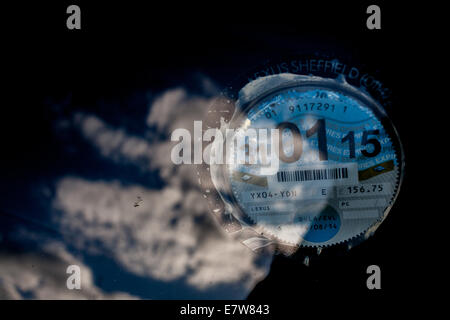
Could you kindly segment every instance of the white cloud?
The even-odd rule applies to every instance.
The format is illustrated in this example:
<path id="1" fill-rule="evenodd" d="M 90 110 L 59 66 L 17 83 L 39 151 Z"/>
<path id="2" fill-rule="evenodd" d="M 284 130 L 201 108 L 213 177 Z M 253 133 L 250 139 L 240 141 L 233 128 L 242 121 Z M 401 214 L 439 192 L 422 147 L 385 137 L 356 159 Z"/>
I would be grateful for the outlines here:
<path id="1" fill-rule="evenodd" d="M 174 89 L 168 90 L 158 97 L 151 105 L 147 119 L 147 124 L 151 126 L 155 126 L 160 132 L 169 133 L 173 132 L 177 128 L 181 128 L 192 129 L 194 120 L 203 120 L 204 116 L 213 100 L 201 97 L 202 96 L 190 96 L 183 87 Z"/>
<path id="2" fill-rule="evenodd" d="M 92 182 L 68 176 L 59 182 L 54 207 L 63 214 L 58 216 L 58 222 L 71 242 L 80 248 L 95 252 L 104 248 L 121 264 L 131 272 L 143 276 L 148 276 L 161 280 L 169 281 L 185 276 L 189 284 L 201 289 L 223 283 L 236 283 L 241 281 L 244 289 L 250 289 L 266 272 L 265 267 L 255 266 L 255 255 L 247 248 L 232 238 L 223 235 L 213 222 L 199 191 L 189 190 L 184 192 L 180 189 L 168 187 L 160 191 L 149 190 L 139 186 L 122 186 L 118 183 Z M 206 230 L 194 220 L 198 218 L 206 219 L 206 225 L 213 230 Z M 143 200 L 137 208 L 133 206 L 138 194 Z M 93 243 L 102 243 L 100 248 Z"/>
<path id="3" fill-rule="evenodd" d="M 29 252 L 12 254 L 0 253 L 0 299 L 21 299 L 25 298 L 38 299 L 133 299 L 137 298 L 126 293 L 118 292 L 110 294 L 105 293 L 99 288 L 95 286 L 93 276 L 90 268 L 85 265 L 67 252 L 64 246 L 59 243 L 51 242 L 44 245 L 39 254 Z M 81 270 L 81 290 L 69 290 L 66 285 L 67 277 L 70 276 L 66 272 L 68 265 L 78 265 Z"/>
<path id="4" fill-rule="evenodd" d="M 148 162 L 151 158 L 151 146 L 145 139 L 135 136 L 127 135 L 123 129 L 115 129 L 108 125 L 96 116 L 77 113 L 74 118 L 75 122 L 79 127 L 85 138 L 92 142 L 98 149 L 102 156 L 113 159 L 115 161 L 130 161 L 135 162 L 140 160 Z"/>
<path id="5" fill-rule="evenodd" d="M 176 166 L 172 163 L 170 155 L 172 147 L 178 143 L 168 140 L 149 140 L 142 137 L 128 134 L 124 129 L 110 126 L 97 116 L 79 113 L 74 116 L 74 123 L 86 140 L 96 147 L 102 156 L 118 163 L 132 163 L 144 171 L 159 169 L 162 179 L 171 184 L 189 183 L 193 181 L 197 184 L 196 180 L 184 177 L 187 173 L 189 176 L 193 168 L 192 166 Z M 184 128 L 193 133 L 193 124 L 195 120 L 202 120 L 214 98 L 208 99 L 196 96 L 191 98 L 183 88 L 168 90 L 156 99 L 150 107 L 147 119 L 147 125 L 156 127 L 159 133 L 163 133 L 169 137 L 176 128 Z"/>
<path id="6" fill-rule="evenodd" d="M 112 127 L 96 116 L 79 114 L 75 117 L 75 123 L 83 135 L 105 158 L 120 163 L 132 163 L 144 170 L 157 169 L 165 183 L 163 190 L 149 189 L 139 185 L 123 185 L 118 181 L 91 181 L 77 177 L 63 177 L 58 183 L 54 201 L 55 217 L 66 237 L 79 248 L 96 252 L 106 251 L 129 271 L 141 276 L 147 276 L 164 281 L 170 281 L 182 278 L 190 285 L 200 290 L 207 289 L 219 284 L 239 285 L 242 289 L 238 296 L 227 298 L 245 298 L 251 288 L 267 274 L 271 258 L 266 258 L 264 265 L 256 265 L 257 256 L 229 235 L 225 235 L 209 213 L 199 185 L 194 166 L 190 165 L 175 166 L 170 159 L 170 151 L 173 143 L 167 140 L 148 141 L 141 137 L 128 135 L 123 129 Z M 192 97 L 182 88 L 166 91 L 152 103 L 146 123 L 168 136 L 176 128 L 185 128 L 192 130 L 194 120 L 201 120 L 212 100 L 199 97 Z M 133 205 L 139 195 L 143 200 L 137 208 Z"/>

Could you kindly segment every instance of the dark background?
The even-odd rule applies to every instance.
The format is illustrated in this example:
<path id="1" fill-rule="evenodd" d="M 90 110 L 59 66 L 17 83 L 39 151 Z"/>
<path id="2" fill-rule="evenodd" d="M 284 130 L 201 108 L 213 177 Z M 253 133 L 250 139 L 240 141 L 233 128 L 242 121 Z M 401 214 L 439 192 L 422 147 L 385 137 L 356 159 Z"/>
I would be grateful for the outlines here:
<path id="1" fill-rule="evenodd" d="M 2 13 L 9 18 L 5 45 L 6 90 L 7 102 L 2 108 L 2 167 L 7 168 L 3 176 L 8 182 L 1 185 L 2 197 L 20 197 L 22 182 L 31 175 L 44 177 L 71 164 L 60 163 L 53 152 L 52 143 L 55 138 L 50 130 L 51 122 L 44 101 L 49 98 L 57 100 L 75 92 L 79 105 L 102 97 L 114 97 L 119 99 L 131 90 L 149 88 L 160 90 L 198 73 L 207 75 L 223 86 L 264 59 L 301 52 L 308 46 L 335 53 L 339 56 L 350 56 L 378 74 L 383 84 L 392 90 L 392 106 L 387 110 L 402 139 L 406 162 L 404 181 L 398 198 L 390 214 L 373 237 L 349 251 L 326 255 L 312 260 L 309 267 L 294 259 L 278 256 L 274 259 L 269 276 L 251 292 L 249 298 L 266 300 L 286 298 L 302 301 L 325 299 L 353 302 L 393 302 L 400 296 L 407 300 L 426 295 L 425 285 L 431 282 L 428 271 L 434 267 L 427 257 L 430 206 L 424 185 L 425 175 L 420 169 L 433 151 L 422 133 L 430 131 L 417 125 L 429 121 L 422 114 L 425 106 L 420 95 L 424 89 L 420 79 L 432 62 L 426 55 L 428 37 L 423 33 L 425 11 L 379 2 L 382 13 L 382 30 L 367 30 L 365 10 L 370 3 L 348 4 L 263 2 L 243 7 L 243 3 L 214 2 L 204 5 L 165 3 L 161 6 L 122 2 L 116 4 L 76 1 L 82 12 L 82 30 L 67 30 L 65 10 L 70 3 L 21 5 Z M 365 282 L 367 265 L 380 265 L 382 273 L 382 290 L 368 291 Z M 30 161 L 37 153 L 40 161 Z M 13 209 L 6 214 L 15 215 Z"/>

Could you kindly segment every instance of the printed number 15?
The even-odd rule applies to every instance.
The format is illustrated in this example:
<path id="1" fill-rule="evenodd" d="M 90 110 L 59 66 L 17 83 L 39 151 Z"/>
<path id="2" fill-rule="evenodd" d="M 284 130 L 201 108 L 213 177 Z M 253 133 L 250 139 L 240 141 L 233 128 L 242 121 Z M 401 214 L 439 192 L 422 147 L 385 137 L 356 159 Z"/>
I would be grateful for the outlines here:
<path id="1" fill-rule="evenodd" d="M 374 150 L 370 152 L 366 149 L 361 151 L 362 154 L 367 157 L 373 157 L 377 155 L 381 150 L 381 144 L 376 138 L 372 138 L 368 139 L 368 135 L 378 135 L 380 130 L 367 130 L 363 132 L 361 144 L 364 146 L 372 145 Z M 354 131 L 350 131 L 347 135 L 342 138 L 341 142 L 343 143 L 347 141 L 349 142 L 349 146 L 350 158 L 355 158 L 355 144 Z"/>

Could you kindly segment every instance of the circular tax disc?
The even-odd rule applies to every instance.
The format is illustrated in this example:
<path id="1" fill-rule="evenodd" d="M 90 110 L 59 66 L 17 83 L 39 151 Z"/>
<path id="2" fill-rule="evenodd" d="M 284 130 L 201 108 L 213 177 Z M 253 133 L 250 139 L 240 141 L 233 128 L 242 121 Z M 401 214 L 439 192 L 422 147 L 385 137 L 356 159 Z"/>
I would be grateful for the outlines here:
<path id="1" fill-rule="evenodd" d="M 329 246 L 358 238 L 364 239 L 374 231 L 387 215 L 398 193 L 403 169 L 403 156 L 399 137 L 382 107 L 366 93 L 348 84 L 342 79 L 327 79 L 319 77 L 281 74 L 257 79 L 249 83 L 240 91 L 235 112 L 227 127 L 234 133 L 226 136 L 225 148 L 227 164 L 214 167 L 221 172 L 213 180 L 233 215 L 243 224 L 255 228 L 259 232 L 282 244 L 313 247 Z"/>

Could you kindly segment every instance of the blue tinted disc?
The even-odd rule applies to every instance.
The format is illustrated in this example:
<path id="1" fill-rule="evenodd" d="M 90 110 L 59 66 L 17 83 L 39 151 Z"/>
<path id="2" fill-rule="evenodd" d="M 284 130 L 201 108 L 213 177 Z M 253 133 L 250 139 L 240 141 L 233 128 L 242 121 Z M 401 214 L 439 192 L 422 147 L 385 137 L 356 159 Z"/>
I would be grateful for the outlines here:
<path id="1" fill-rule="evenodd" d="M 232 120 L 236 133 L 234 137 L 237 143 L 227 150 L 228 163 L 224 172 L 232 197 L 232 204 L 236 209 L 237 217 L 246 221 L 273 239 L 285 244 L 309 246 L 326 246 L 345 242 L 353 238 L 371 234 L 386 216 L 398 192 L 402 162 L 399 140 L 383 109 L 364 93 L 346 84 L 335 80 L 301 76 L 285 77 L 280 75 L 258 80 L 242 90 L 238 104 L 239 108 Z M 240 149 L 244 149 L 245 161 L 235 161 Z"/>

